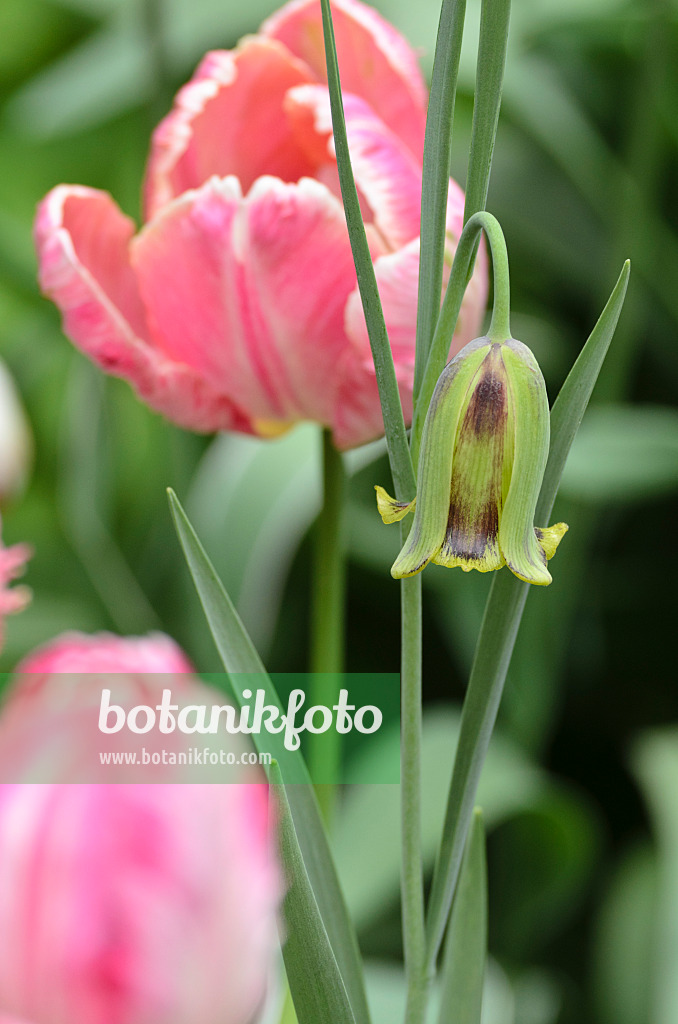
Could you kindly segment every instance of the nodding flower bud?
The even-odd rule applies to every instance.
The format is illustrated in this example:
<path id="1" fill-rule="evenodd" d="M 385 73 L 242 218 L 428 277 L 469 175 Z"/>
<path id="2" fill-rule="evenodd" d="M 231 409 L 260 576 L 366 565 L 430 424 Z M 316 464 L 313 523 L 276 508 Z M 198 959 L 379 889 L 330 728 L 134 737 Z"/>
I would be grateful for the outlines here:
<path id="1" fill-rule="evenodd" d="M 414 509 L 414 522 L 408 537 L 390 572 L 396 578 L 411 576 L 422 570 L 430 561 L 445 566 L 487 572 L 506 566 L 521 580 L 546 586 L 553 580 L 546 566 L 568 527 L 563 522 L 544 529 L 534 527 L 534 514 L 549 451 L 549 408 L 544 380 L 536 359 L 525 345 L 510 337 L 498 343 L 485 336 L 470 343 L 444 368 L 435 388 L 424 425 L 418 468 L 417 497 L 410 503 L 395 502 L 381 487 L 376 486 L 378 509 L 385 523 L 396 522 Z"/>

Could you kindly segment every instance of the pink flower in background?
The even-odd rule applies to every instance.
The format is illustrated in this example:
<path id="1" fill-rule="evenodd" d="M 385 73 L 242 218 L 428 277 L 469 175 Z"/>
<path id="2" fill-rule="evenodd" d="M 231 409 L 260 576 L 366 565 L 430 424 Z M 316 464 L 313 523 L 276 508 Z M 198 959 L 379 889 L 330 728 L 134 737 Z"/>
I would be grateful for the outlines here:
<path id="1" fill-rule="evenodd" d="M 276 912 L 282 889 L 270 819 L 267 785 L 256 783 L 237 785 L 0 784 L 0 1024 L 12 1024 L 2 1013 L 38 1024 L 249 1024 L 263 1001 L 277 941 Z M 49 722 L 61 731 L 63 708 L 55 705 L 60 679 L 76 673 L 84 687 L 88 671 L 118 675 L 136 703 L 156 703 L 164 685 L 200 693 L 200 683 L 186 674 L 191 665 L 172 641 L 158 634 L 144 638 L 88 637 L 69 633 L 23 661 L 0 717 L 0 773 L 16 752 L 16 726 L 23 714 L 30 727 L 19 731 L 23 766 L 40 757 Z M 81 728 L 80 743 L 84 751 L 94 740 Z M 69 736 L 77 759 L 78 731 Z"/>
<path id="2" fill-rule="evenodd" d="M 106 193 L 79 186 L 58 186 L 40 204 L 36 224 L 41 286 L 62 310 L 66 334 L 102 368 L 131 382 L 143 401 L 185 427 L 205 431 L 232 429 L 263 435 L 277 434 L 296 421 L 308 418 L 331 427 L 339 447 L 358 445 L 383 433 L 376 384 L 340 198 L 326 83 L 319 0 L 293 0 L 234 50 L 209 53 L 154 134 L 145 185 L 146 224 L 139 234 Z M 411 415 L 419 244 L 421 170 L 427 96 L 414 52 L 392 26 L 356 0 L 336 0 L 333 6 L 350 148 L 406 415 Z M 485 261 L 482 253 L 463 306 L 454 351 L 479 333 L 486 295 Z M 448 208 L 448 249 L 453 252 L 462 226 L 463 194 L 451 181 Z"/>
<path id="3" fill-rule="evenodd" d="M 110 633 L 86 634 L 75 632 L 65 633 L 30 653 L 16 668 L 17 673 L 47 674 L 68 673 L 127 673 L 131 675 L 147 673 L 194 673 L 194 667 L 179 646 L 165 634 L 154 633 L 144 637 L 120 637 Z"/>
<path id="4" fill-rule="evenodd" d="M 8 547 L 3 546 L 1 534 L 2 528 L 2 522 L 0 518 L 0 651 L 2 647 L 4 635 L 3 621 L 5 616 L 23 610 L 30 599 L 30 592 L 27 587 L 17 586 L 10 588 L 9 584 L 23 573 L 25 564 L 32 555 L 31 548 L 25 544 L 18 544 Z"/>

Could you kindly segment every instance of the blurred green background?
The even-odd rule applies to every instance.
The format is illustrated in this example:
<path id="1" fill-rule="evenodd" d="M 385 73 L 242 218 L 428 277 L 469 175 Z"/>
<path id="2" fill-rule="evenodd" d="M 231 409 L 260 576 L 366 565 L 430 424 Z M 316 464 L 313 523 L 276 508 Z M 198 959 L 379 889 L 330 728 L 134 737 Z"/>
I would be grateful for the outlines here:
<path id="1" fill-rule="evenodd" d="M 535 349 L 553 397 L 597 317 L 626 256 L 632 259 L 631 287 L 608 361 L 568 466 L 555 516 L 572 527 L 554 563 L 554 585 L 530 596 L 481 793 L 489 827 L 491 965 L 484 1024 L 674 1024 L 678 1019 L 678 698 L 675 641 L 678 341 L 678 5 L 670 0 L 517 0 L 514 7 L 504 100 L 488 206 L 504 226 L 511 260 L 515 334 Z M 140 405 L 125 384 L 102 377 L 63 339 L 57 311 L 37 294 L 31 227 L 36 202 L 59 181 L 109 189 L 124 210 L 138 219 L 141 182 L 150 132 L 206 49 L 231 46 L 273 10 L 269 0 L 234 3 L 200 0 L 2 0 L 0 7 L 0 352 L 18 386 L 35 435 L 35 461 L 27 490 L 3 510 L 5 542 L 28 541 L 36 548 L 27 578 L 35 594 L 30 610 L 10 622 L 0 667 L 8 670 L 30 649 L 67 628 L 138 633 L 161 628 L 181 642 L 202 670 L 219 669 L 166 510 L 165 486 L 177 490 L 272 671 L 300 671 L 306 667 L 310 535 L 319 500 L 318 430 L 306 425 L 275 444 L 234 437 L 202 438 L 182 433 Z M 396 789 L 359 787 L 347 793 L 336 830 L 337 853 L 369 966 L 376 1024 L 392 1024 L 400 996 Z M 458 711 L 489 580 L 432 567 L 424 575 L 426 600 L 425 843 L 431 861 L 452 759 Z M 375 513 L 372 485 L 390 481 L 379 445 L 350 456 L 348 669 L 386 671 L 398 669 L 398 588 L 387 572 L 399 544 Z M 377 6 L 408 35 L 429 71 L 439 10 L 433 0 L 384 0 Z M 464 183 L 479 2 L 471 0 L 453 147 L 454 174 Z"/>

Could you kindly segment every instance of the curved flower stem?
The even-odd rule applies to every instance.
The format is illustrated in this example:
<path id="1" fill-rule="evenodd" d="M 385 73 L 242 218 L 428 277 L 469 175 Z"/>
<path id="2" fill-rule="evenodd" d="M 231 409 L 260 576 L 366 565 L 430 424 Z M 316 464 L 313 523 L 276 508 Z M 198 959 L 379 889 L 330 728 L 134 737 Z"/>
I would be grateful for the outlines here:
<path id="1" fill-rule="evenodd" d="M 413 417 L 410 443 L 413 465 L 417 465 L 422 430 L 426 415 L 437 380 L 448 358 L 450 345 L 467 285 L 472 273 L 480 234 L 485 231 L 492 251 L 494 291 L 493 315 L 488 335 L 493 340 L 504 340 L 510 336 L 510 296 L 508 258 L 505 240 L 500 224 L 492 214 L 484 211 L 474 214 L 466 223 L 459 240 L 439 317 L 437 323 Z"/>
<path id="2" fill-rule="evenodd" d="M 401 580 L 401 766 L 402 864 L 401 887 L 402 923 L 407 993 L 406 1024 L 415 1024 L 423 1020 L 427 994 L 423 875 L 421 840 L 421 739 L 422 717 L 422 598 L 421 575 Z M 405 541 L 408 527 L 401 526 L 401 540 Z"/>
<path id="3" fill-rule="evenodd" d="M 343 526 L 346 477 L 342 456 L 332 442 L 331 432 L 325 429 L 322 436 L 323 505 L 316 526 L 313 562 L 310 662 L 312 676 L 310 703 L 332 707 L 338 699 L 340 685 L 338 674 L 343 671 L 344 660 L 345 612 L 345 556 L 343 540 Z M 309 735 L 309 768 L 312 779 L 337 779 L 341 753 L 339 733 L 334 729 L 326 733 Z M 331 784 L 317 785 L 317 795 L 325 819 L 330 820 L 334 790 Z"/>

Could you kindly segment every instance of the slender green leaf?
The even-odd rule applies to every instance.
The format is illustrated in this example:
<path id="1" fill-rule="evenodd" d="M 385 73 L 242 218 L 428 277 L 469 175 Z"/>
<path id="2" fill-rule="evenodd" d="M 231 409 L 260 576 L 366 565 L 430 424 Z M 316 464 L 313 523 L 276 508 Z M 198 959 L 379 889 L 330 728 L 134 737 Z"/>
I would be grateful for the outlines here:
<path id="1" fill-rule="evenodd" d="M 614 289 L 597 323 L 559 392 L 551 412 L 551 445 L 536 514 L 538 522 L 545 524 L 550 515 L 568 454 L 582 420 L 613 336 L 625 298 L 630 271 L 630 262 L 626 261 Z"/>
<path id="2" fill-rule="evenodd" d="M 416 485 L 406 435 L 403 415 L 392 356 L 379 296 L 376 278 L 363 223 L 349 152 L 332 18 L 329 0 L 321 0 L 327 70 L 334 138 L 341 191 L 362 303 L 374 362 L 392 474 L 398 500 L 409 500 L 414 496 Z"/>
<path id="3" fill-rule="evenodd" d="M 479 780 L 492 732 L 529 587 L 505 569 L 496 573 L 487 602 L 463 708 L 460 735 L 450 787 L 443 835 L 435 868 L 427 919 L 429 966 L 435 963 L 456 885 Z M 605 308 L 563 386 L 551 412 L 551 447 L 536 513 L 538 523 L 547 524 L 568 452 L 587 406 L 621 311 L 629 274 L 629 265 L 627 261 Z"/>
<path id="4" fill-rule="evenodd" d="M 443 974 L 439 1024 L 449 1024 L 453 1019 L 456 1024 L 480 1024 L 487 953 L 487 875 L 485 851 L 485 836 L 481 811 L 477 808 L 472 822 L 447 936 Z"/>
<path id="5" fill-rule="evenodd" d="M 279 816 L 280 851 L 286 875 L 287 887 L 283 908 L 284 919 L 283 954 L 288 981 L 299 1024 L 316 1024 L 327 1021 L 333 1024 L 356 1024 L 348 997 L 312 887 L 299 843 L 278 764 L 273 762 L 270 776 L 276 792 Z"/>
<path id="6" fill-rule="evenodd" d="M 440 308 L 440 298 L 442 286 L 446 215 L 450 170 L 450 153 L 460 55 L 467 0 L 443 0 L 437 37 L 426 126 L 422 181 L 419 282 L 414 392 L 415 403 L 418 393 Z"/>
<path id="7" fill-rule="evenodd" d="M 511 0 L 483 0 L 482 6 L 477 65 L 472 134 L 466 189 L 465 221 L 475 213 L 485 209 L 502 94 L 511 4 Z"/>
<path id="8" fill-rule="evenodd" d="M 266 734 L 264 742 L 266 750 L 276 758 L 285 774 L 287 796 L 309 877 L 331 945 L 350 999 L 356 1024 L 370 1024 L 362 974 L 362 966 L 354 929 L 348 914 L 314 792 L 303 758 L 298 751 L 288 751 L 277 734 Z M 170 505 L 177 532 L 219 653 L 225 668 L 230 675 L 235 697 L 239 704 L 243 699 L 242 692 L 248 685 L 248 675 L 256 674 L 256 685 L 266 690 L 266 701 L 282 709 L 277 695 L 258 655 L 228 596 L 173 491 L 168 490 Z M 253 734 L 256 745 L 261 739 Z"/>

